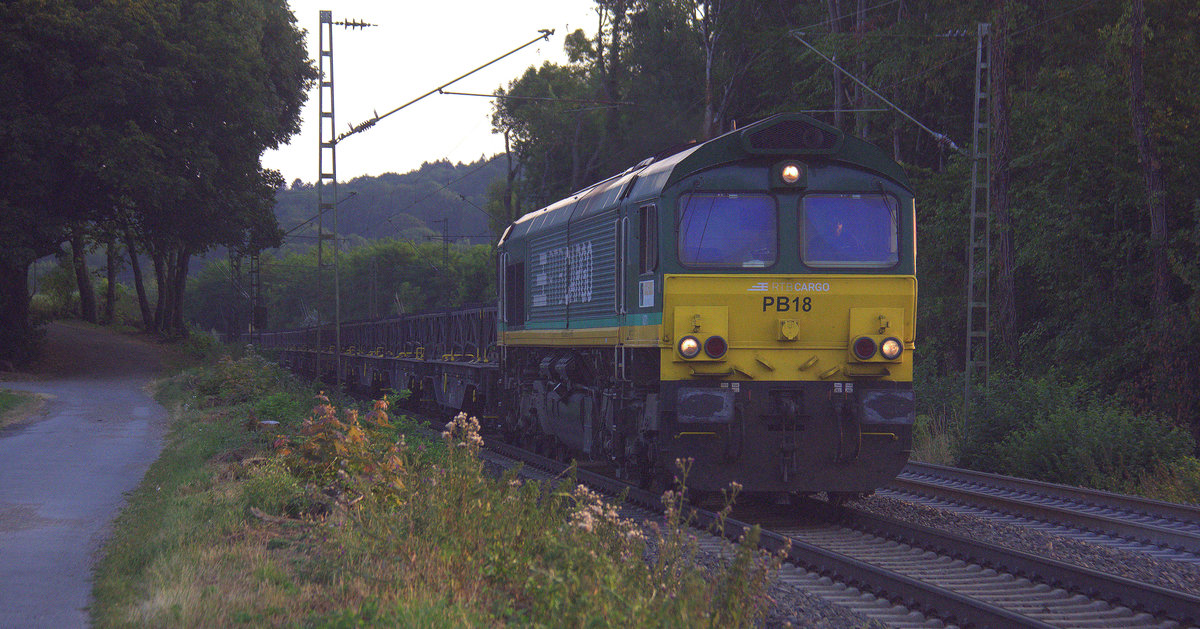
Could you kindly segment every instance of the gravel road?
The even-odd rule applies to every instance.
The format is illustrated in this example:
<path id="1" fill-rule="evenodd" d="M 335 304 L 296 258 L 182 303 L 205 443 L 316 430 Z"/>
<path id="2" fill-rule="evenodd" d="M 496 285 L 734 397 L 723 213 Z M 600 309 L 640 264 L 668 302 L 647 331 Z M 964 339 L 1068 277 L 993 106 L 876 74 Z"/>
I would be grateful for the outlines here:
<path id="1" fill-rule="evenodd" d="M 72 322 L 50 324 L 44 357 L 30 374 L 10 374 L 1 387 L 41 394 L 50 398 L 35 414 L 0 431 L 0 575 L 0 627 L 88 627 L 92 572 L 98 551 L 127 493 L 135 487 L 160 452 L 168 415 L 144 390 L 161 363 L 162 349 L 151 342 Z"/>

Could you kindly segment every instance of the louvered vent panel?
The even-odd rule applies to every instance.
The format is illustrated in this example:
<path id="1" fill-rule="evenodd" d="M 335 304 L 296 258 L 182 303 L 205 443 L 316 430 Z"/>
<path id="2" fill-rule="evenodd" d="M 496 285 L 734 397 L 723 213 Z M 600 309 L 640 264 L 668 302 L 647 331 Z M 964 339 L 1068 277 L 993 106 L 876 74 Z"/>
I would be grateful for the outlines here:
<path id="1" fill-rule="evenodd" d="M 748 141 L 751 149 L 769 151 L 825 151 L 832 150 L 836 147 L 838 139 L 836 135 L 797 120 L 786 120 L 748 135 Z"/>

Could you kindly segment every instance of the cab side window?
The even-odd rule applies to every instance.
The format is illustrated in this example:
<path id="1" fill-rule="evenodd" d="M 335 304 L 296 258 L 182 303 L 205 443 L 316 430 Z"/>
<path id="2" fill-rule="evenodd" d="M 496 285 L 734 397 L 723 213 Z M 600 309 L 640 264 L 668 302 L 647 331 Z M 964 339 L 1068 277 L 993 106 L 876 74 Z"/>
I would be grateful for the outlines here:
<path id="1" fill-rule="evenodd" d="M 653 204 L 639 208 L 639 233 L 640 237 L 639 260 L 639 274 L 645 274 L 653 272 L 657 269 L 659 233 L 656 208 Z"/>

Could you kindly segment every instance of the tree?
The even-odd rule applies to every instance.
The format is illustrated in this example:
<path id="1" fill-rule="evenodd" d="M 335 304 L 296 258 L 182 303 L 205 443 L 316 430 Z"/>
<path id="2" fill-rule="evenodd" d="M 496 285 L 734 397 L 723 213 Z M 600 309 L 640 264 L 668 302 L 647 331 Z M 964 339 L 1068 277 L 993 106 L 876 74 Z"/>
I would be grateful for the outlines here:
<path id="1" fill-rule="evenodd" d="M 506 89 L 497 90 L 497 95 L 516 98 L 498 98 L 493 116 L 493 128 L 498 132 L 508 134 L 524 174 L 522 196 L 533 201 L 533 205 L 541 205 L 562 197 L 597 179 L 599 175 L 600 141 L 603 120 L 595 111 L 577 112 L 578 104 L 523 100 L 527 97 L 582 100 L 593 99 L 598 91 L 593 81 L 595 77 L 586 66 L 575 65 L 564 66 L 548 62 L 537 68 L 530 68 Z"/>
<path id="2" fill-rule="evenodd" d="M 126 33 L 135 48 L 136 78 L 126 96 L 143 104 L 122 121 L 128 132 L 116 148 L 110 185 L 130 201 L 130 220 L 138 245 L 152 258 L 159 289 L 153 325 L 172 334 L 184 332 L 182 303 L 190 258 L 220 244 L 245 252 L 279 244 L 280 234 L 272 210 L 275 192 L 284 183 L 277 172 L 262 168 L 259 159 L 263 151 L 277 146 L 299 130 L 299 111 L 316 71 L 306 61 L 302 35 L 285 3 L 280 0 L 174 0 L 147 7 L 132 5 L 116 6 L 108 17 L 117 30 Z"/>
<path id="3" fill-rule="evenodd" d="M 101 224 L 126 233 L 131 257 L 138 246 L 152 256 L 159 283 L 155 328 L 181 332 L 183 291 L 190 256 L 219 244 L 258 248 L 278 241 L 278 230 L 270 210 L 279 175 L 261 167 L 258 157 L 298 131 L 299 110 L 316 72 L 306 60 L 302 34 L 283 0 L 169 0 L 151 3 L 97 3 L 86 0 L 18 0 L 0 5 L 0 78 L 7 88 L 0 94 L 0 164 L 6 175 L 0 179 L 0 235 L 7 245 L 0 258 L 0 353 L 23 360 L 31 355 L 27 270 L 32 261 L 55 250 L 71 235 Z"/>
<path id="4" fill-rule="evenodd" d="M 990 187 L 991 208 L 996 217 L 998 274 L 997 282 L 999 337 L 1002 347 L 1000 355 L 1015 363 L 1019 361 L 1019 348 L 1017 330 L 1017 305 L 1015 287 L 1016 261 L 1010 197 L 1011 165 L 1009 76 L 1011 47 L 1010 38 L 1010 8 L 1008 0 L 998 0 L 993 16 L 992 50 L 989 57 L 991 82 L 990 91 L 990 116 L 992 179 Z"/>
<path id="5" fill-rule="evenodd" d="M 34 260 L 57 251 L 72 224 L 88 220 L 97 214 L 99 149 L 97 141 L 104 133 L 93 124 L 92 101 L 104 87 L 96 83 L 95 65 L 96 51 L 111 37 L 87 17 L 86 3 L 69 0 L 17 0 L 0 4 L 0 81 L 6 87 L 0 91 L 0 169 L 6 174 L 0 178 L 0 279 L 0 358 L 24 361 L 34 356 L 36 335 L 29 318 L 28 269 Z"/>
<path id="6" fill-rule="evenodd" d="M 1168 303 L 1168 287 L 1170 275 L 1167 259 L 1167 198 L 1161 160 L 1156 144 L 1150 133 L 1144 69 L 1146 17 L 1144 0 L 1132 0 L 1131 15 L 1129 24 L 1130 34 L 1129 59 L 1129 91 L 1131 128 L 1137 149 L 1146 191 L 1146 208 L 1150 221 L 1150 241 L 1154 286 L 1152 299 L 1157 314 L 1161 317 Z"/>

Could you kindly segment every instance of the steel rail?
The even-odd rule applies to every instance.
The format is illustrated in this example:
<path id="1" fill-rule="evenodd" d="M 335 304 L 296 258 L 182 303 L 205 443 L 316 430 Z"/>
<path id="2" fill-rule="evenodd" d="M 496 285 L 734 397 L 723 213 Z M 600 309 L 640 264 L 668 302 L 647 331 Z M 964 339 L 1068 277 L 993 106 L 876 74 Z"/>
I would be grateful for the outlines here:
<path id="1" fill-rule="evenodd" d="M 845 524 L 876 535 L 1018 575 L 1048 583 L 1117 605 L 1121 605 L 1159 617 L 1166 617 L 1186 625 L 1200 623 L 1200 596 L 1126 578 L 1056 560 L 1043 557 L 936 529 L 846 507 L 840 517 Z"/>
<path id="2" fill-rule="evenodd" d="M 1097 506 L 1130 512 L 1163 519 L 1194 523 L 1200 522 L 1200 505 L 1175 503 L 1099 490 L 1071 486 L 927 463 L 909 462 L 902 472 L 903 476 L 933 477 L 991 486 L 1069 501 L 1082 502 Z"/>
<path id="3" fill-rule="evenodd" d="M 1024 491 L 1016 488 L 1019 484 L 1014 482 L 1010 488 L 1000 485 L 986 485 L 980 489 L 965 488 L 916 477 L 906 472 L 891 483 L 888 488 L 923 496 L 948 499 L 962 504 L 980 506 L 1009 514 L 1062 524 L 1184 551 L 1194 554 L 1200 553 L 1200 534 L 1114 516 L 1088 512 L 1079 506 L 1086 507 L 1087 503 L 1074 507 L 1049 505 L 1016 496 L 993 493 L 997 490 Z M 1066 497 L 1070 488 L 1053 486 L 1058 496 L 1065 500 L 1084 501 L 1082 492 L 1073 498 Z M 961 470 L 956 470 L 958 479 L 966 477 Z M 1028 488 L 1035 481 L 1023 481 Z M 978 479 L 965 482 L 983 483 Z M 1008 477 L 995 477 L 1006 481 Z"/>

